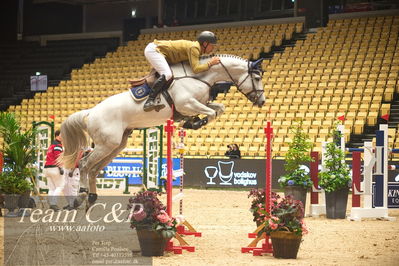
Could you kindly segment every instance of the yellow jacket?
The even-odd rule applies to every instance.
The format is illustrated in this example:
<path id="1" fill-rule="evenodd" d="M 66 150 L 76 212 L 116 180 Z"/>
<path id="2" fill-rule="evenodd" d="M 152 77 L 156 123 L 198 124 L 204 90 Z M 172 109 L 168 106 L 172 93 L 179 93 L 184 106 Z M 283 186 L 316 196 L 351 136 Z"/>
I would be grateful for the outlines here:
<path id="1" fill-rule="evenodd" d="M 194 73 L 197 73 L 205 71 L 209 69 L 209 65 L 207 63 L 203 64 L 199 64 L 199 59 L 201 54 L 200 45 L 198 41 L 176 40 L 154 40 L 154 44 L 156 44 L 158 52 L 164 55 L 166 59 L 169 64 L 173 64 L 188 60 L 191 66 Z"/>

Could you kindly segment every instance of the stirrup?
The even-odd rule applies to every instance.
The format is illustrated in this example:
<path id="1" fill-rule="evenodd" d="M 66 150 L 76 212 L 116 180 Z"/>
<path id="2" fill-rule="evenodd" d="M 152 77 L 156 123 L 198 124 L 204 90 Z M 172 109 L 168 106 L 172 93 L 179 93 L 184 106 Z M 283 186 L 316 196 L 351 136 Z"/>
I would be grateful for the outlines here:
<path id="1" fill-rule="evenodd" d="M 146 105 L 145 103 L 143 109 L 145 112 L 149 112 L 153 110 L 156 110 L 158 112 L 165 107 L 165 105 L 161 103 L 157 103 L 154 101 L 153 100 L 151 104 L 149 101 L 150 104 L 146 106 L 147 102 Z"/>

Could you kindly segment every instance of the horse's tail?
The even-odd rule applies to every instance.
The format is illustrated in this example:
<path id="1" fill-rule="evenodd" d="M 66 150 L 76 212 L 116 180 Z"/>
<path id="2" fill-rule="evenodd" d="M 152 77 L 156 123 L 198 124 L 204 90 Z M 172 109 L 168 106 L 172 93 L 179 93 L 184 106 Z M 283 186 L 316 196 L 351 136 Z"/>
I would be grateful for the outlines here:
<path id="1" fill-rule="evenodd" d="M 86 116 L 89 114 L 89 110 L 82 110 L 71 115 L 62 123 L 61 128 L 62 145 L 64 150 L 60 157 L 59 156 L 58 161 L 65 169 L 73 169 L 78 161 L 78 157 L 82 151 L 87 147 L 89 142 L 87 136 L 85 132 L 87 128 L 85 121 Z"/>

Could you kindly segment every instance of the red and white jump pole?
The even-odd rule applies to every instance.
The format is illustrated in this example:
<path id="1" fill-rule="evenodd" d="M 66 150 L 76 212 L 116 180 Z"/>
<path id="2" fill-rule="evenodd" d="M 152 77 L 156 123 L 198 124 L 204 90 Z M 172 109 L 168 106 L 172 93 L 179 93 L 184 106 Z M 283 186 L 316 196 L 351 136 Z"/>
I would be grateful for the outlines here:
<path id="1" fill-rule="evenodd" d="M 172 183 L 173 179 L 173 162 L 172 155 L 173 143 L 172 139 L 175 128 L 173 120 L 169 119 L 165 127 L 165 131 L 167 134 L 167 184 L 166 188 L 167 192 L 167 214 L 172 218 L 172 201 L 173 193 L 172 189 L 173 189 Z M 183 249 L 192 252 L 196 251 L 194 246 L 189 246 L 181 237 L 177 232 L 175 237 L 180 243 L 184 243 L 184 245 L 177 246 L 173 244 L 173 239 L 169 240 L 166 246 L 165 251 L 170 251 L 175 253 L 173 254 L 182 254 Z"/>
<path id="2" fill-rule="evenodd" d="M 167 124 L 165 127 L 165 131 L 167 134 L 167 184 L 166 188 L 167 192 L 167 213 L 171 218 L 172 214 L 172 198 L 173 194 L 172 190 L 173 170 L 172 149 L 172 140 L 173 134 L 175 127 L 173 124 L 173 120 L 169 119 L 167 120 Z"/>
<path id="3" fill-rule="evenodd" d="M 187 221 L 183 215 L 183 201 L 184 193 L 183 195 L 184 183 L 185 174 L 184 171 L 184 154 L 185 148 L 184 143 L 184 139 L 186 135 L 186 131 L 182 128 L 181 128 L 178 133 L 179 138 L 179 142 L 177 145 L 177 150 L 179 151 L 180 157 L 180 170 L 182 170 L 182 173 L 180 177 L 180 189 L 179 191 L 182 198 L 180 200 L 179 209 L 179 213 L 180 217 L 184 220 L 178 227 L 177 225 L 177 232 L 182 235 L 193 235 L 196 237 L 201 237 L 202 233 L 201 232 L 197 232 L 191 224 Z"/>
<path id="4" fill-rule="evenodd" d="M 186 133 L 184 129 L 183 128 L 179 131 L 180 145 L 179 149 L 180 159 L 180 169 L 182 169 L 183 171 L 182 175 L 180 177 L 180 193 L 183 194 L 184 180 L 185 175 L 184 171 L 184 139 L 186 135 Z M 182 198 L 179 202 L 179 214 L 182 215 L 183 215 L 183 200 Z"/>

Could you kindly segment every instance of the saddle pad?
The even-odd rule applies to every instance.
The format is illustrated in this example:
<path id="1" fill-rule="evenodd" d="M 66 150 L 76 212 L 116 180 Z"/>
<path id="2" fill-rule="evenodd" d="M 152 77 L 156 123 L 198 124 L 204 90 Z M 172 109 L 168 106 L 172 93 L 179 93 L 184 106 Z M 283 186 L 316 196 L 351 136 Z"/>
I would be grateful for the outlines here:
<path id="1" fill-rule="evenodd" d="M 148 96 L 151 90 L 151 89 L 146 82 L 143 84 L 129 89 L 129 91 L 131 95 L 135 101 L 141 101 L 145 100 Z"/>

